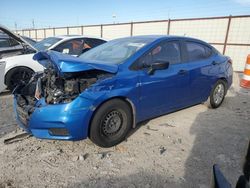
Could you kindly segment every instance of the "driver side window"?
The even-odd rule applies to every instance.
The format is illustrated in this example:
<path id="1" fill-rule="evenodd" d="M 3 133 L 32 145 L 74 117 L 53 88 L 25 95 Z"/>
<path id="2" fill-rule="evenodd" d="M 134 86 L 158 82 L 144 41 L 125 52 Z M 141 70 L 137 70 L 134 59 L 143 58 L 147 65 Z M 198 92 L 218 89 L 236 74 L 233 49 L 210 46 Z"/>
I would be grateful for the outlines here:
<path id="1" fill-rule="evenodd" d="M 180 63 L 181 61 L 180 46 L 178 41 L 172 41 L 168 42 L 164 42 L 158 45 L 151 50 L 141 58 L 139 60 L 139 67 L 147 67 L 158 61 L 163 61 L 168 62 L 171 64 Z"/>

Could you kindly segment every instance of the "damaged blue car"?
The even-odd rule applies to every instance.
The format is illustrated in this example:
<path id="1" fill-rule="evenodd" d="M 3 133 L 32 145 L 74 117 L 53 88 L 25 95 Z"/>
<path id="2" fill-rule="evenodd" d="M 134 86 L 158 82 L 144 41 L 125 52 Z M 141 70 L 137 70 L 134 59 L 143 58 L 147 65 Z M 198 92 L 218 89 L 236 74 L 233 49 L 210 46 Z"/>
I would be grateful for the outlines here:
<path id="1" fill-rule="evenodd" d="M 113 40 L 90 50 L 78 57 L 74 57 L 52 51 L 40 52 L 34 55 L 34 59 L 46 68 L 44 72 L 34 74 L 29 83 L 19 84 L 14 92 L 14 103 L 18 124 L 37 138 L 68 140 L 80 140 L 88 137 L 96 144 L 102 147 L 111 147 L 123 141 L 131 129 L 139 122 L 200 103 L 206 102 L 213 108 L 219 107 L 222 103 L 228 89 L 232 83 L 232 70 L 231 59 L 221 54 L 210 45 L 200 40 L 185 37 L 169 36 L 137 36 Z"/>

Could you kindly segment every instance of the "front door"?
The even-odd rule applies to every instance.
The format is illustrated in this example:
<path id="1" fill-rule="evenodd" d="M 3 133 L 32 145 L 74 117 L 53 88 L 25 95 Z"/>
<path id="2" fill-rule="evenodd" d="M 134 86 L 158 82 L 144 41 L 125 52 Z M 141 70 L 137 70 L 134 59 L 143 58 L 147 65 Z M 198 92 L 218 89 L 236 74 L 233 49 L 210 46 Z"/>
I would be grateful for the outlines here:
<path id="1" fill-rule="evenodd" d="M 189 73 L 186 69 L 184 64 L 182 64 L 181 59 L 181 54 L 180 45 L 178 41 L 167 41 L 159 44 L 154 47 L 151 51 L 147 53 L 139 60 L 139 65 L 143 68 L 139 72 L 140 94 L 139 93 L 140 109 L 140 120 L 161 115 L 168 112 L 186 105 L 190 92 L 189 87 Z M 154 63 L 160 62 L 159 61 L 169 62 L 169 68 L 162 70 L 156 70 L 152 75 L 148 74 L 148 67 Z"/>

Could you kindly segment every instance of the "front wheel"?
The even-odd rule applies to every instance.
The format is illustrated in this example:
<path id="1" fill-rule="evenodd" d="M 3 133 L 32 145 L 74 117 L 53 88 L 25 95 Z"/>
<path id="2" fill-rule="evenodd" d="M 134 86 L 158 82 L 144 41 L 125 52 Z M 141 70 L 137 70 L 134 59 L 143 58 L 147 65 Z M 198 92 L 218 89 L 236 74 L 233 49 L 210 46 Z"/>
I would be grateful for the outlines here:
<path id="1" fill-rule="evenodd" d="M 211 91 L 210 96 L 208 100 L 208 106 L 212 108 L 218 108 L 222 103 L 225 97 L 227 89 L 227 85 L 225 81 L 221 80 L 218 80 L 214 86 Z"/>
<path id="2" fill-rule="evenodd" d="M 93 142 L 99 146 L 104 147 L 111 147 L 118 144 L 124 140 L 128 133 L 132 125 L 132 115 L 130 106 L 124 101 L 119 99 L 114 99 L 104 103 L 95 113 L 90 126 L 90 138 Z"/>
<path id="3" fill-rule="evenodd" d="M 12 91 L 13 91 L 18 84 L 23 83 L 28 83 L 28 82 L 32 76 L 34 72 L 34 71 L 26 67 L 16 67 L 9 71 L 6 75 L 6 84 L 8 89 Z"/>

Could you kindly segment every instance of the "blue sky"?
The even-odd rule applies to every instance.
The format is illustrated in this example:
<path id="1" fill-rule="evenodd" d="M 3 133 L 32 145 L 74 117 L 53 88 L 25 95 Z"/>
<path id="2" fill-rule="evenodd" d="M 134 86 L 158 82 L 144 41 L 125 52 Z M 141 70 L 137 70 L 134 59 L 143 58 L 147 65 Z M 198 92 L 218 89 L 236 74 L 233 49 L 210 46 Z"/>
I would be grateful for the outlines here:
<path id="1" fill-rule="evenodd" d="M 250 0 L 176 0 L 172 1 L 168 0 L 121 0 L 35 0 L 1 0 L 0 7 L 0 23 L 14 30 L 15 26 L 19 29 L 29 28 L 33 27 L 33 19 L 35 28 L 65 26 L 98 24 L 111 23 L 116 22 L 116 23 L 136 21 L 152 20 L 174 18 L 208 17 L 213 16 L 241 15 L 250 14 Z"/>

